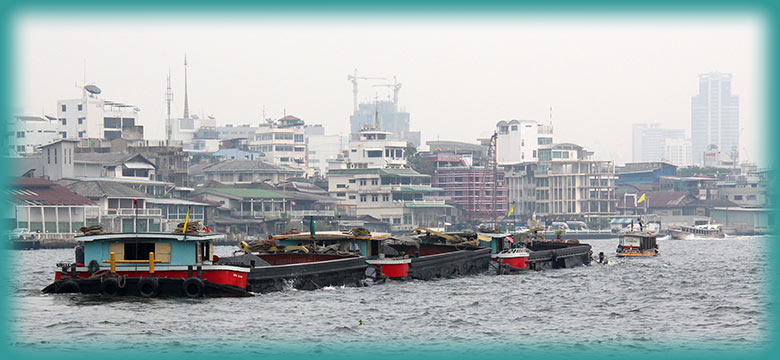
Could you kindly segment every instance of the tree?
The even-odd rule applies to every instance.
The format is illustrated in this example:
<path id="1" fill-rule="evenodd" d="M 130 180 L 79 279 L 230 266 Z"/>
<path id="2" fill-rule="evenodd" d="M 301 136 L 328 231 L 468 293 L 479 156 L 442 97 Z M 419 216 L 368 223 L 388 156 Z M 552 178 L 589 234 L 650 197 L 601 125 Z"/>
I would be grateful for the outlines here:
<path id="1" fill-rule="evenodd" d="M 406 160 L 408 165 L 414 170 L 422 174 L 433 176 L 435 172 L 435 165 L 433 161 L 427 160 L 422 158 L 417 151 L 416 147 L 412 144 L 408 144 L 404 156 Z"/>

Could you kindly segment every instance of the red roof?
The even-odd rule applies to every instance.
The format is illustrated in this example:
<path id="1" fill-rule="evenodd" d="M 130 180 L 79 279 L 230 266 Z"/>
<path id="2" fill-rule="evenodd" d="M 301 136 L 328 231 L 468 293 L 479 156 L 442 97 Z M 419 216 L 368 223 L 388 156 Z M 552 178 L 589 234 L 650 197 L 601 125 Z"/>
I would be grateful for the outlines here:
<path id="1" fill-rule="evenodd" d="M 43 178 L 17 178 L 10 190 L 11 195 L 15 198 L 16 202 L 20 204 L 45 205 L 94 205 L 91 201 L 84 197 L 75 193 L 60 185 Z"/>
<path id="2" fill-rule="evenodd" d="M 282 118 L 279 119 L 279 121 L 296 120 L 302 120 L 296 117 L 291 115 L 287 115 Z"/>

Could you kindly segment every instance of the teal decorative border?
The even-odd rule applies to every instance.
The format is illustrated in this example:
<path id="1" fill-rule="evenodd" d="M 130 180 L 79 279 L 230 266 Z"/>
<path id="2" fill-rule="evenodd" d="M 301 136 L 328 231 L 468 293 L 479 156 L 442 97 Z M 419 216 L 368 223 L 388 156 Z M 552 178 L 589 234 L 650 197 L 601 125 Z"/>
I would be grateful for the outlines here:
<path id="1" fill-rule="evenodd" d="M 383 2 L 338 1 L 330 4 L 319 1 L 261 2 L 226 0 L 218 1 L 159 1 L 143 0 L 115 2 L 92 0 L 61 1 L 51 0 L 5 0 L 0 3 L 1 46 L 5 54 L 0 59 L 3 82 L 0 111 L 5 119 L 11 119 L 14 100 L 14 23 L 20 15 L 48 15 L 52 16 L 113 14 L 121 13 L 129 17 L 172 17 L 188 15 L 240 17 L 273 16 L 343 17 L 389 15 L 411 18 L 466 19 L 475 15 L 483 17 L 530 16 L 540 15 L 604 17 L 626 16 L 637 17 L 658 17 L 732 16 L 736 14 L 758 15 L 765 21 L 767 32 L 767 115 L 768 127 L 767 140 L 779 138 L 777 108 L 779 76 L 774 66 L 778 58 L 780 6 L 777 1 L 767 0 L 726 1 L 722 0 L 644 0 L 631 2 L 602 0 L 585 2 L 572 0 L 515 2 L 485 0 L 477 2 L 456 0 L 419 2 L 406 0 Z M 597 350 L 579 350 L 575 348 L 538 349 L 518 338 L 518 349 L 473 348 L 455 344 L 446 347 L 408 348 L 400 344 L 385 343 L 380 339 L 374 339 L 362 349 L 351 348 L 337 353 L 322 353 L 313 348 L 281 345 L 275 358 L 364 359 L 396 359 L 425 358 L 430 359 L 549 358 L 582 359 L 629 358 L 663 359 L 674 358 L 699 358 L 708 360 L 718 358 L 774 358 L 780 351 L 778 336 L 778 267 L 773 263 L 778 254 L 777 238 L 772 237 L 769 288 L 772 298 L 769 311 L 770 343 L 768 347 L 747 353 L 730 351 L 703 343 L 700 350 L 692 351 L 686 350 L 639 353 L 634 350 L 607 347 Z M 163 349 L 142 352 L 92 351 L 36 351 L 12 347 L 10 334 L 14 331 L 10 323 L 9 306 L 12 296 L 8 281 L 0 281 L 0 352 L 10 359 L 105 359 L 151 357 L 155 358 L 208 359 L 244 358 L 255 359 L 269 356 L 239 352 L 229 349 Z M 14 274 L 11 261 L 1 261 L 0 276 L 8 277 Z M 7 191 L 8 178 L 0 175 L 0 186 Z M 6 260 L 13 254 L 4 247 L 0 252 Z M 2 120 L 0 130 L 4 134 L 9 123 Z M 770 155 L 772 169 L 777 169 L 777 160 Z M 772 204 L 777 204 L 777 194 L 770 193 Z M 768 141 L 772 155 L 776 152 L 772 141 Z M 6 146 L 6 136 L 1 136 L 0 146 Z M 235 334 L 237 340 L 252 334 Z M 658 344 L 665 349 L 672 344 Z M 778 188 L 772 184 L 770 190 Z"/>

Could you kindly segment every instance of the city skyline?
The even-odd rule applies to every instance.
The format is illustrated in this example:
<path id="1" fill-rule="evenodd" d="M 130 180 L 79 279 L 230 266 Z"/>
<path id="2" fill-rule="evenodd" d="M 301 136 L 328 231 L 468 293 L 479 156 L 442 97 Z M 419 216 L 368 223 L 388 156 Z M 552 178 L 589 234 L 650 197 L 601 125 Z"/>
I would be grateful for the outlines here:
<path id="1" fill-rule="evenodd" d="M 499 120 L 528 119 L 547 124 L 551 108 L 556 142 L 574 142 L 596 152 L 595 157 L 620 164 L 631 161 L 631 127 L 633 123 L 658 123 L 667 128 L 684 128 L 690 137 L 690 100 L 698 91 L 698 74 L 716 71 L 733 74 L 733 93 L 740 96 L 740 126 L 745 128 L 740 141 L 741 160 L 765 163 L 764 142 L 763 23 L 751 17 L 646 20 L 636 22 L 615 19 L 566 21 L 562 16 L 547 21 L 507 17 L 487 20 L 440 19 L 431 21 L 379 18 L 374 23 L 362 22 L 357 14 L 343 19 L 307 18 L 293 30 L 281 19 L 240 20 L 227 24 L 218 18 L 211 27 L 190 22 L 162 21 L 141 22 L 127 18 L 92 22 L 89 29 L 82 27 L 83 18 L 53 21 L 45 17 L 25 17 L 17 22 L 17 109 L 27 115 L 54 114 L 57 100 L 76 98 L 82 94 L 73 84 L 83 82 L 86 63 L 86 83 L 97 83 L 106 99 L 134 104 L 141 108 L 139 123 L 145 126 L 148 139 L 164 138 L 166 78 L 170 68 L 174 93 L 172 117 L 183 115 L 184 85 L 184 53 L 188 58 L 189 104 L 191 114 L 217 116 L 217 125 L 259 123 L 264 109 L 267 117 L 280 118 L 284 113 L 294 115 L 311 124 L 323 124 L 327 134 L 348 134 L 352 109 L 352 86 L 346 77 L 357 68 L 361 74 L 397 78 L 401 84 L 399 106 L 410 113 L 410 131 L 421 131 L 422 143 L 434 139 L 476 142 L 477 137 L 489 137 Z M 360 84 L 359 100 L 387 99 L 393 92 L 366 82 Z M 56 63 L 51 61 L 46 54 L 58 54 Z"/>

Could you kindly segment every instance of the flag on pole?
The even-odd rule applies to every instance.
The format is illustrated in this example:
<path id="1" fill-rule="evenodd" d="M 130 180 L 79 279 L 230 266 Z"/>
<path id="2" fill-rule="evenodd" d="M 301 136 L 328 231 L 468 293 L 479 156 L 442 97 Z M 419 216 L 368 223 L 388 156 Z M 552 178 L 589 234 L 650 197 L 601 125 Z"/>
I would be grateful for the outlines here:
<path id="1" fill-rule="evenodd" d="M 513 244 L 514 242 L 513 238 L 510 236 L 509 235 L 506 239 L 511 243 Z"/>
<path id="2" fill-rule="evenodd" d="M 510 209 L 510 211 L 509 211 L 507 216 L 511 216 L 515 210 L 515 208 L 514 204 L 513 204 Z"/>
<path id="3" fill-rule="evenodd" d="M 637 202 L 638 203 L 640 203 L 646 200 L 646 193 L 643 193 L 642 195 Z"/>
<path id="4" fill-rule="evenodd" d="M 211 230 L 207 227 L 209 226 L 204 225 L 204 227 L 203 232 L 206 233 L 211 233 Z"/>
<path id="5" fill-rule="evenodd" d="M 186 231 L 188 224 L 189 218 L 190 208 L 189 206 L 186 214 L 185 221 L 182 231 L 183 234 L 187 232 Z"/>

